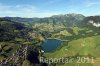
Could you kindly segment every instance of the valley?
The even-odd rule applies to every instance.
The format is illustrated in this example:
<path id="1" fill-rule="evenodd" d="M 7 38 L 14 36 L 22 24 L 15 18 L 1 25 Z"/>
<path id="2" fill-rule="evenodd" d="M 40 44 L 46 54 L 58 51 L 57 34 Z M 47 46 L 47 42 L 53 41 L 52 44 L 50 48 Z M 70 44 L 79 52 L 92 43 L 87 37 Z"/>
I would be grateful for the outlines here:
<path id="1" fill-rule="evenodd" d="M 95 24 L 99 24 L 100 22 L 100 16 L 89 16 L 87 17 L 83 15 L 79 14 L 67 14 L 63 15 L 55 15 L 50 17 L 42 18 L 31 18 L 5 17 L 0 18 L 0 57 L 0 65 L 2 66 L 6 66 L 10 64 L 12 65 L 19 66 L 41 66 L 45 66 L 43 65 L 50 66 L 98 66 L 100 59 L 100 27 L 93 25 Z M 46 63 L 41 63 L 39 60 L 40 57 L 49 58 L 67 58 L 69 59 L 74 58 L 71 62 L 65 63 L 59 62 L 61 63 L 50 63 L 52 64 Z M 9 59 L 15 52 L 15 59 L 17 59 L 22 60 L 16 62 L 13 60 L 9 61 L 5 62 L 7 60 L 4 59 Z M 79 63 L 76 62 L 79 60 L 78 57 L 87 58 L 88 58 Z M 22 57 L 19 56 L 21 56 L 20 53 L 25 50 L 26 51 L 22 53 Z M 89 60 L 89 58 L 91 62 L 86 62 Z M 16 65 L 17 62 L 20 65 Z M 6 64 L 3 64 L 3 60 L 5 63 Z M 91 20 L 92 22 L 92 23 L 90 22 Z M 92 62 L 93 61 L 94 61 L 94 63 Z M 27 49 L 25 49 L 26 47 Z M 92 61 L 91 60 L 92 59 Z"/>

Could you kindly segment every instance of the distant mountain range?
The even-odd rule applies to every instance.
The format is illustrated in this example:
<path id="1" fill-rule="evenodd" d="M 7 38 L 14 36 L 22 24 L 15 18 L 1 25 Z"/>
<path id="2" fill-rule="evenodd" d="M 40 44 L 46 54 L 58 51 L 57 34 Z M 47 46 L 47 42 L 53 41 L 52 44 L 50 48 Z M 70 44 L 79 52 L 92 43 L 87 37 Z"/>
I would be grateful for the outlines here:
<path id="1" fill-rule="evenodd" d="M 57 24 L 63 24 L 67 26 L 71 26 L 78 23 L 79 22 L 85 18 L 85 16 L 80 14 L 73 14 L 75 13 L 71 14 L 59 15 L 50 16 L 52 17 L 42 18 L 28 18 L 14 17 L 4 17 L 4 18 L 15 22 L 19 22 L 23 23 L 28 22 L 28 23 L 32 22 L 36 22 L 43 23 L 43 22 Z"/>
<path id="2" fill-rule="evenodd" d="M 100 16 L 89 16 L 87 17 L 81 14 L 77 14 L 73 13 L 71 14 L 59 15 L 55 15 L 50 17 L 44 18 L 28 18 L 14 17 L 2 17 L 4 18 L 15 22 L 26 23 L 33 23 L 31 22 L 36 23 L 45 23 L 43 22 L 47 23 L 51 23 L 55 25 L 56 24 L 62 24 L 68 27 L 70 27 L 80 25 L 89 25 L 89 24 L 93 26 L 100 27 L 100 23 L 99 25 L 100 21 Z"/>
<path id="3" fill-rule="evenodd" d="M 41 19 L 39 18 L 28 18 L 16 17 L 4 17 L 2 18 L 8 19 L 15 22 L 35 22 Z"/>

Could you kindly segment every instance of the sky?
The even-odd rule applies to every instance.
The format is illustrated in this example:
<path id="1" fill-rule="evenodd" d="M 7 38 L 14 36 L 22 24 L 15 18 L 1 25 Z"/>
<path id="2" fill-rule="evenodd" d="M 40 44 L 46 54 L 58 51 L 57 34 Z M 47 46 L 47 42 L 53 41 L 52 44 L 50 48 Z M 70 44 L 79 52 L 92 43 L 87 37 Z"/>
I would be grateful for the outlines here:
<path id="1" fill-rule="evenodd" d="M 100 15 L 100 0 L 0 0 L 0 17 L 10 16 L 11 17 L 30 17 L 28 18 L 32 17 L 30 18 L 35 17 L 49 17 L 53 15 L 64 14 L 73 13 L 82 14 L 86 16 L 96 15 Z"/>

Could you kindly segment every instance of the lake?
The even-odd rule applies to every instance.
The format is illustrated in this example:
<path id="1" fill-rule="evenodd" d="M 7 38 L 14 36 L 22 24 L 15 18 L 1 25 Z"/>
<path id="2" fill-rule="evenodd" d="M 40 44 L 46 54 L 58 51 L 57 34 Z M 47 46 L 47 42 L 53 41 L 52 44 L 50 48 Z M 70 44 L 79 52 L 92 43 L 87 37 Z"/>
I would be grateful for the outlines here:
<path id="1" fill-rule="evenodd" d="M 46 39 L 44 43 L 43 41 L 42 47 L 45 52 L 51 52 L 57 49 L 57 47 L 61 46 L 63 43 L 61 40 L 53 39 Z"/>

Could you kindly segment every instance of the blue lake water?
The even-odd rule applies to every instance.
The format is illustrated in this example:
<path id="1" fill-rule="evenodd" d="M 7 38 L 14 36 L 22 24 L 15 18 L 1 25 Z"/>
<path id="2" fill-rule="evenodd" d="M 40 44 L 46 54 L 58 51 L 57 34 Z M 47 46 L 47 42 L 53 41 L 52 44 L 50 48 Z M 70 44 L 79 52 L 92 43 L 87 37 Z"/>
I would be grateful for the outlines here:
<path id="1" fill-rule="evenodd" d="M 42 47 L 45 52 L 51 52 L 57 49 L 57 47 L 61 46 L 63 44 L 61 40 L 53 39 L 47 39 L 45 40 L 47 41 L 43 42 Z"/>

